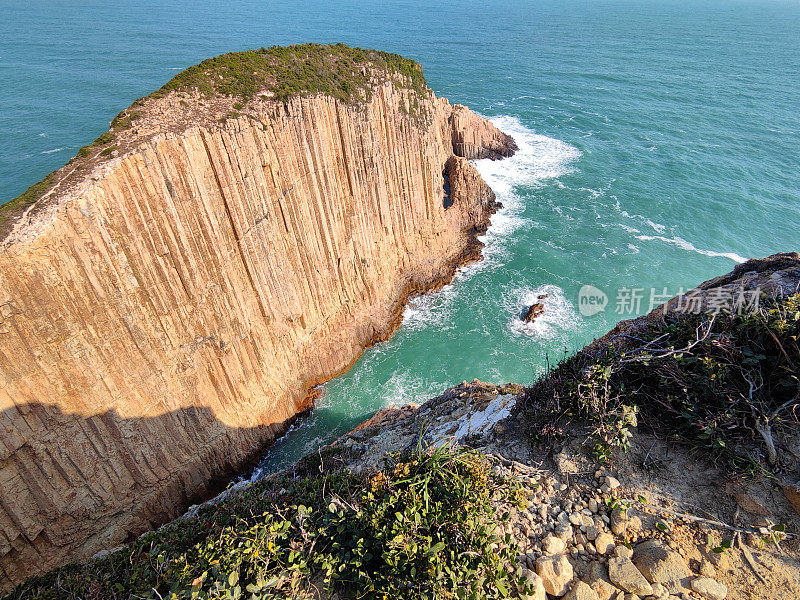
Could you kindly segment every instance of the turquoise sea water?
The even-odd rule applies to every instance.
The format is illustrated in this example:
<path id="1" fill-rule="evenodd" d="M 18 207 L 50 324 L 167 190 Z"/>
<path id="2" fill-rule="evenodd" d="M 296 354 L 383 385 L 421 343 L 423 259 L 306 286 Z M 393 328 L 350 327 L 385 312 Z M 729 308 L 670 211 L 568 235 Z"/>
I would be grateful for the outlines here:
<path id="1" fill-rule="evenodd" d="M 0 2 L 0 202 L 16 196 L 100 134 L 116 113 L 187 66 L 228 50 L 309 41 L 337 41 L 398 52 L 421 61 L 432 89 L 489 117 L 517 139 L 522 151 L 512 159 L 495 163 L 480 161 L 478 167 L 505 205 L 486 236 L 486 260 L 461 272 L 452 286 L 411 303 L 402 326 L 390 341 L 369 349 L 350 372 L 326 385 L 318 409 L 269 452 L 263 467 L 273 469 L 328 441 L 387 404 L 423 400 L 466 378 L 530 383 L 545 366 L 608 330 L 623 315 L 615 312 L 618 288 L 643 288 L 639 313 L 648 311 L 651 288 L 671 294 L 729 270 L 741 259 L 800 247 L 800 3 L 762 0 L 576 0 L 423 2 L 415 0 L 300 2 L 271 1 L 203 2 L 142 0 L 131 7 L 96 1 Z M 608 292 L 610 307 L 599 315 L 582 317 L 577 309 L 578 289 L 587 283 Z M 545 317 L 532 327 L 522 326 L 518 313 L 541 293 L 547 293 Z"/>

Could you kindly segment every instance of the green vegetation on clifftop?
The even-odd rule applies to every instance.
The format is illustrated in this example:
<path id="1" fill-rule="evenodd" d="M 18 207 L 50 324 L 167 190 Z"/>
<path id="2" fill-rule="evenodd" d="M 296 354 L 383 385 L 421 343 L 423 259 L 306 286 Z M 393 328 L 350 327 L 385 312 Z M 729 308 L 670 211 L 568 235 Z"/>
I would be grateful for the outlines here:
<path id="1" fill-rule="evenodd" d="M 270 99 L 285 101 L 292 97 L 324 94 L 345 102 L 361 102 L 369 99 L 374 77 L 398 76 L 395 84 L 423 94 L 427 89 L 421 66 L 414 61 L 395 54 L 347 46 L 343 44 L 304 44 L 284 47 L 277 46 L 224 54 L 204 61 L 181 72 L 150 97 L 161 97 L 172 91 L 197 91 L 208 96 L 216 94 L 239 97 L 249 101 L 262 92 L 275 94 Z"/>
<path id="2" fill-rule="evenodd" d="M 559 436 L 570 423 L 590 425 L 594 430 L 594 456 L 603 461 L 615 447 L 626 449 L 631 429 L 638 424 L 650 432 L 702 452 L 705 456 L 735 469 L 771 471 L 782 468 L 775 449 L 776 434 L 796 431 L 800 420 L 800 293 L 785 298 L 773 299 L 762 297 L 760 309 L 748 314 L 692 314 L 670 313 L 662 320 L 650 324 L 649 330 L 616 336 L 616 343 L 587 349 L 568 359 L 528 390 L 522 413 L 531 436 L 539 441 Z"/>

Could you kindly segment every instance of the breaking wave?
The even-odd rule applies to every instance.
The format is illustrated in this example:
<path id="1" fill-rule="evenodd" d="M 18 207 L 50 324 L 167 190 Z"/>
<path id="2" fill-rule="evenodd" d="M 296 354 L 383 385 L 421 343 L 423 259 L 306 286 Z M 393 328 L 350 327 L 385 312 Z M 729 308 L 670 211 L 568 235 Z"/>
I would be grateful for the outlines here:
<path id="1" fill-rule="evenodd" d="M 733 252 L 721 252 L 699 249 L 689 242 L 679 237 L 668 238 L 663 236 L 635 235 L 636 238 L 643 241 L 651 241 L 656 240 L 676 246 L 684 250 L 711 257 L 724 257 L 740 264 L 746 262 L 747 259 Z"/>

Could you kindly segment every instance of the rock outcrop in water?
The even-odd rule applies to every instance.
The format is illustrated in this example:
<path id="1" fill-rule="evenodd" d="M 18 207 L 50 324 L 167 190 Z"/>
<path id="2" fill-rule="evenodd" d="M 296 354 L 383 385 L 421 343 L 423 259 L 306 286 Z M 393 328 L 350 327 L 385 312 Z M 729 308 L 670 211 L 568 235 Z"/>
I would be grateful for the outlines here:
<path id="1" fill-rule="evenodd" d="M 254 92 L 242 99 L 239 87 L 208 94 L 190 69 L 189 86 L 170 86 L 121 113 L 108 133 L 30 193 L 20 217 L 7 224 L 0 261 L 0 591 L 29 575 L 119 544 L 175 516 L 190 503 L 213 493 L 221 482 L 252 460 L 307 405 L 311 387 L 347 369 L 366 346 L 386 337 L 398 323 L 406 297 L 447 283 L 458 265 L 478 257 L 481 246 L 475 235 L 484 230 L 495 205 L 493 194 L 466 159 L 512 155 L 514 141 L 465 108 L 435 97 L 406 60 L 396 71 L 385 66 L 400 58 L 337 47 L 309 47 L 324 58 L 344 56 L 364 92 L 356 101 L 321 86 L 297 89 L 279 77 L 252 82 L 253 69 L 245 74 Z"/>

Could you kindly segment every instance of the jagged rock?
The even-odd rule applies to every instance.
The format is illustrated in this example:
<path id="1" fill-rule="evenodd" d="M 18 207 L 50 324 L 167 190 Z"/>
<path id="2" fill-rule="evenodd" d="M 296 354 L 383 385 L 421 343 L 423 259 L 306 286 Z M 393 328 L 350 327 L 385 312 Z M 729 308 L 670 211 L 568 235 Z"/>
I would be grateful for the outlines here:
<path id="1" fill-rule="evenodd" d="M 589 566 L 588 573 L 584 579 L 592 588 L 598 596 L 600 600 L 610 600 L 616 596 L 621 590 L 612 585 L 608 579 L 608 572 L 605 566 L 594 560 Z"/>
<path id="2" fill-rule="evenodd" d="M 612 553 L 615 547 L 615 541 L 612 534 L 605 532 L 601 532 L 594 541 L 595 548 L 599 554 L 604 555 Z"/>
<path id="3" fill-rule="evenodd" d="M 680 580 L 691 575 L 691 571 L 681 555 L 670 548 L 660 540 L 654 539 L 643 542 L 635 547 L 632 560 L 635 565 L 650 583 L 664 583 Z"/>
<path id="4" fill-rule="evenodd" d="M 691 581 L 691 589 L 708 600 L 723 600 L 727 597 L 728 589 L 725 585 L 713 579 L 705 577 L 700 577 Z"/>
<path id="5" fill-rule="evenodd" d="M 603 579 L 599 579 L 592 583 L 591 587 L 595 592 L 600 600 L 610 600 L 620 593 L 620 590 L 609 582 Z"/>
<path id="6" fill-rule="evenodd" d="M 524 599 L 521 595 L 521 600 L 546 600 L 546 592 L 543 580 L 537 573 L 529 569 L 523 569 L 522 574 L 528 584 L 533 588 L 533 592 L 524 596 Z"/>
<path id="7" fill-rule="evenodd" d="M 550 555 L 563 553 L 566 548 L 565 542 L 561 539 L 552 535 L 548 535 L 542 542 L 542 549 L 545 554 Z"/>
<path id="8" fill-rule="evenodd" d="M 796 513 L 800 515 L 800 486 L 794 485 L 783 485 L 782 488 L 783 493 Z"/>
<path id="9" fill-rule="evenodd" d="M 610 581 L 616 586 L 629 593 L 643 595 L 648 595 L 652 593 L 652 588 L 650 584 L 629 558 L 625 557 L 614 557 L 609 560 L 608 568 Z"/>
<path id="10" fill-rule="evenodd" d="M 523 317 L 522 320 L 527 323 L 531 323 L 544 313 L 544 305 L 538 302 L 533 304 L 528 308 Z"/>
<path id="11" fill-rule="evenodd" d="M 600 600 L 598 594 L 587 584 L 582 581 L 577 580 L 568 593 L 564 596 L 564 600 Z"/>
<path id="12" fill-rule="evenodd" d="M 660 583 L 653 583 L 651 587 L 652 587 L 652 597 L 660 599 L 669 597 L 669 590 Z"/>
<path id="13" fill-rule="evenodd" d="M 771 514 L 764 505 L 749 494 L 745 493 L 737 493 L 733 495 L 736 503 L 744 510 L 751 514 L 761 516 L 768 516 Z"/>
<path id="14" fill-rule="evenodd" d="M 542 578 L 545 589 L 548 594 L 558 597 L 565 595 L 569 589 L 569 585 L 573 578 L 573 567 L 565 555 L 561 554 L 539 558 L 536 563 L 536 573 Z"/>
<path id="15" fill-rule="evenodd" d="M 566 543 L 570 543 L 573 539 L 573 528 L 568 516 L 564 511 L 558 516 L 554 531 L 555 535 Z"/>

